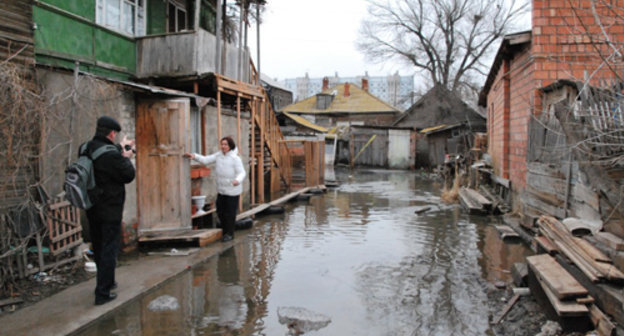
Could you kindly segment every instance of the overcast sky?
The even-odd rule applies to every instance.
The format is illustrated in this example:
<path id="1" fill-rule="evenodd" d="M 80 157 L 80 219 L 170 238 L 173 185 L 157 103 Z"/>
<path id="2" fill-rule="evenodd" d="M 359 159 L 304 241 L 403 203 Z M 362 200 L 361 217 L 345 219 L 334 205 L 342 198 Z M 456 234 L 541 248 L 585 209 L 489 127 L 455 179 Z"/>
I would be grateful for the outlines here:
<path id="1" fill-rule="evenodd" d="M 312 1 L 296 0 L 268 0 L 261 27 L 261 72 L 278 79 L 301 77 L 307 72 L 311 78 L 315 78 L 332 75 L 336 72 L 342 77 L 363 75 L 366 70 L 370 76 L 378 76 L 390 74 L 398 70 L 400 75 L 413 75 L 413 68 L 397 63 L 373 64 L 366 62 L 363 55 L 358 52 L 355 47 L 361 20 L 367 15 L 367 2 L 363 0 L 316 0 Z M 254 61 L 257 65 L 256 37 L 255 26 L 249 31 L 249 45 Z M 530 29 L 530 23 L 522 29 Z"/>

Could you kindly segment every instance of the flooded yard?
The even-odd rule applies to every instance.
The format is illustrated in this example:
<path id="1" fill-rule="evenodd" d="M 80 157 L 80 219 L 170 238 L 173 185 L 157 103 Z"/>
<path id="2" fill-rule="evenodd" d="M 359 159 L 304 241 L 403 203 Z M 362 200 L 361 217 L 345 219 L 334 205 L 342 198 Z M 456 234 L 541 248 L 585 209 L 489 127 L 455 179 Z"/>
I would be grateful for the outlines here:
<path id="1" fill-rule="evenodd" d="M 469 216 L 457 205 L 446 205 L 440 199 L 440 185 L 414 172 L 376 170 L 336 171 L 341 186 L 313 196 L 308 201 L 288 203 L 284 214 L 260 217 L 252 230 L 236 232 L 239 238 L 230 248 L 121 309 L 84 331 L 81 335 L 287 335 L 301 333 L 307 335 L 488 335 L 490 314 L 487 292 L 493 282 L 510 281 L 509 269 L 514 262 L 520 262 L 531 252 L 520 243 L 502 243 L 494 226 L 501 223 L 499 218 Z M 422 207 L 429 207 L 428 211 L 416 214 Z"/>

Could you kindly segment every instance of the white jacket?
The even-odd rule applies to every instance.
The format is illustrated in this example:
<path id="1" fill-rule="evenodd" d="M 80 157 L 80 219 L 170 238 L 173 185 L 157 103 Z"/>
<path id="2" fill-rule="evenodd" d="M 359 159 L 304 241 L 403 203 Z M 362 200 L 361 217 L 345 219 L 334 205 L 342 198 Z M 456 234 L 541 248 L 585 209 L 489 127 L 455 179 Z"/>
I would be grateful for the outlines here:
<path id="1" fill-rule="evenodd" d="M 200 155 L 195 153 L 195 160 L 204 165 L 207 165 L 216 162 L 215 172 L 216 178 L 217 190 L 219 194 L 231 196 L 236 196 L 241 194 L 243 189 L 242 184 L 246 176 L 245 170 L 243 166 L 241 158 L 237 154 L 238 152 L 236 148 L 224 154 L 220 151 L 207 156 Z M 236 179 L 239 183 L 236 187 L 231 183 Z"/>

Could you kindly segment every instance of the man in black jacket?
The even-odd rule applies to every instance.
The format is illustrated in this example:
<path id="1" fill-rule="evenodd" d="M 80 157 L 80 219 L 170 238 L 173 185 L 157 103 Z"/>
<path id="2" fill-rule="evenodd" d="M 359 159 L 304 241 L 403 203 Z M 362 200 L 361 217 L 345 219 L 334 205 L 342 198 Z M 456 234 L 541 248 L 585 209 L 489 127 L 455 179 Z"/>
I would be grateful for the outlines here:
<path id="1" fill-rule="evenodd" d="M 129 140 L 124 137 L 120 144 L 116 146 L 118 151 L 111 150 L 104 153 L 93 162 L 93 166 L 96 183 L 96 188 L 94 194 L 89 196 L 95 204 L 87 211 L 92 245 L 97 271 L 95 294 L 95 305 L 101 305 L 116 298 L 116 294 L 110 292 L 117 287 L 115 279 L 115 270 L 117 257 L 120 247 L 122 214 L 125 200 L 125 184 L 129 183 L 135 179 L 135 169 L 130 159 L 133 154 L 134 140 Z M 101 146 L 114 144 L 114 140 L 121 130 L 120 124 L 114 118 L 103 116 L 97 120 L 96 134 L 87 146 L 87 153 L 91 154 Z"/>

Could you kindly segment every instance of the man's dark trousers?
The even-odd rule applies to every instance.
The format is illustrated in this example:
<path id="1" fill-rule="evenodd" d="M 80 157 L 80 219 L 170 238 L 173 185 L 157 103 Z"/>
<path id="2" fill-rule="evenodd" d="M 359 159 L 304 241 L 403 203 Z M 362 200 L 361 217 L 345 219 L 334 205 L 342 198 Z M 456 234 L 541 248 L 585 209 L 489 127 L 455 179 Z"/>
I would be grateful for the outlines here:
<path id="1" fill-rule="evenodd" d="M 115 282 L 115 270 L 118 253 L 120 248 L 121 224 L 121 218 L 112 218 L 110 211 L 105 213 L 106 207 L 100 207 L 96 206 L 87 212 L 95 262 L 97 267 L 96 285 L 95 294 L 96 298 L 103 298 L 108 296 L 112 287 Z"/>
<path id="2" fill-rule="evenodd" d="M 223 235 L 228 235 L 234 238 L 234 233 L 237 210 L 239 205 L 239 195 L 233 196 L 218 194 L 216 203 L 217 213 L 220 222 L 223 230 Z"/>

